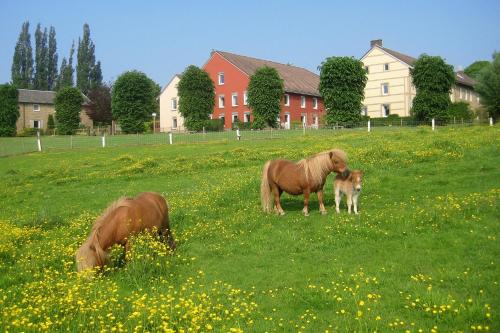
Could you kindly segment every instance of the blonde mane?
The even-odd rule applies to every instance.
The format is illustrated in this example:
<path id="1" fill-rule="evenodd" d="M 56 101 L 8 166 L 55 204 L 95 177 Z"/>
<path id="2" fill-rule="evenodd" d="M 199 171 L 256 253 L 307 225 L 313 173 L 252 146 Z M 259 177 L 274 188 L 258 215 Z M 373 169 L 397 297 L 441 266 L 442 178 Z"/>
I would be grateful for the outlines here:
<path id="1" fill-rule="evenodd" d="M 307 180 L 312 183 L 317 184 L 324 181 L 326 175 L 331 171 L 332 165 L 330 154 L 331 153 L 339 158 L 347 164 L 347 157 L 344 151 L 337 149 L 332 150 L 321 152 L 308 158 L 303 159 L 297 162 L 297 165 L 303 168 L 306 176 Z"/>

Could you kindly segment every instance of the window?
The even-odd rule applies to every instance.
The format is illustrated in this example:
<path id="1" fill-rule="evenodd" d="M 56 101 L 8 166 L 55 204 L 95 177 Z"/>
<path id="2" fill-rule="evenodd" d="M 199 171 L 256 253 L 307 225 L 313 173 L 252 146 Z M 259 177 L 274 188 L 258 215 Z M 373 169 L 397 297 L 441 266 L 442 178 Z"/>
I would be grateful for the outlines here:
<path id="1" fill-rule="evenodd" d="M 176 129 L 177 127 L 177 119 L 176 117 L 172 117 L 172 129 Z"/>
<path id="2" fill-rule="evenodd" d="M 232 106 L 238 106 L 238 94 L 236 93 L 232 93 Z"/>
<path id="3" fill-rule="evenodd" d="M 307 124 L 307 115 L 305 114 L 301 114 L 301 124 L 304 126 L 308 125 Z"/>
<path id="4" fill-rule="evenodd" d="M 388 104 L 383 104 L 382 107 L 382 116 L 384 117 L 388 117 L 390 114 L 390 105 Z"/>
<path id="5" fill-rule="evenodd" d="M 177 110 L 177 100 L 176 98 L 172 98 L 171 101 L 171 109 L 173 110 Z"/>
<path id="6" fill-rule="evenodd" d="M 387 83 L 383 83 L 382 86 L 382 95 L 388 95 L 389 93 L 389 84 Z"/>
<path id="7" fill-rule="evenodd" d="M 306 98 L 305 96 L 301 96 L 301 108 L 305 108 L 306 106 Z"/>
<path id="8" fill-rule="evenodd" d="M 218 74 L 218 84 L 220 85 L 224 85 L 225 81 L 224 80 L 224 73 L 222 72 Z"/>
<path id="9" fill-rule="evenodd" d="M 462 88 L 460 88 L 460 99 L 464 99 L 464 89 Z"/>
<path id="10" fill-rule="evenodd" d="M 384 66 L 384 71 L 388 71 L 389 69 L 389 63 L 385 63 Z"/>
<path id="11" fill-rule="evenodd" d="M 316 97 L 314 97 L 312 101 L 313 101 L 313 109 L 317 109 L 318 107 L 318 101 Z"/>
<path id="12" fill-rule="evenodd" d="M 319 119 L 317 115 L 314 115 L 313 118 L 313 123 L 316 127 L 319 123 L 318 122 Z"/>
<path id="13" fill-rule="evenodd" d="M 368 111 L 367 106 L 363 106 L 365 107 L 362 107 L 361 113 L 363 116 L 367 116 L 368 115 Z"/>
<path id="14" fill-rule="evenodd" d="M 234 123 L 238 121 L 238 113 L 232 113 L 232 123 Z"/>
<path id="15" fill-rule="evenodd" d="M 40 105 L 38 104 L 33 104 L 33 111 L 35 112 L 39 112 L 40 110 Z"/>
<path id="16" fill-rule="evenodd" d="M 225 96 L 223 95 L 219 95 L 219 108 L 224 108 L 225 104 Z"/>
<path id="17" fill-rule="evenodd" d="M 32 120 L 32 127 L 38 129 L 42 128 L 42 121 L 40 120 Z"/>
<path id="18" fill-rule="evenodd" d="M 287 94 L 285 94 L 284 97 L 284 105 L 286 106 L 290 106 L 290 96 Z"/>
<path id="19" fill-rule="evenodd" d="M 248 93 L 249 92 L 245 91 L 243 97 L 243 103 L 244 105 L 248 105 Z"/>
<path id="20" fill-rule="evenodd" d="M 366 66 L 364 67 L 367 74 L 369 73 L 369 66 Z"/>
<path id="21" fill-rule="evenodd" d="M 245 112 L 244 115 L 244 121 L 245 123 L 249 123 L 250 121 L 250 112 Z"/>

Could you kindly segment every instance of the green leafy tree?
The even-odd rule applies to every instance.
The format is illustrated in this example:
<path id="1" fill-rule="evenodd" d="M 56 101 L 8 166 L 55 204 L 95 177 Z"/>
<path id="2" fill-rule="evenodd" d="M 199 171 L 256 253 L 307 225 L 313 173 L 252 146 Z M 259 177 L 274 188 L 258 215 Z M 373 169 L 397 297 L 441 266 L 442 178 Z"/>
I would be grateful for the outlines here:
<path id="1" fill-rule="evenodd" d="M 113 118 L 117 119 L 122 130 L 126 133 L 141 133 L 145 131 L 144 122 L 151 120 L 152 112 L 157 112 L 158 108 L 156 98 L 157 97 L 155 83 L 143 73 L 138 71 L 128 71 L 119 76 L 113 87 L 111 101 Z"/>
<path id="2" fill-rule="evenodd" d="M 253 126 L 254 128 L 273 127 L 277 127 L 277 119 L 281 110 L 281 103 L 284 93 L 284 84 L 277 71 L 275 68 L 264 66 L 265 67 L 258 68 L 250 78 L 248 89 L 248 104 L 252 111 L 254 119 Z"/>
<path id="3" fill-rule="evenodd" d="M 84 100 L 81 92 L 78 88 L 70 87 L 64 87 L 57 92 L 54 99 L 54 103 L 56 114 L 56 118 L 58 125 L 58 133 L 65 135 L 74 134 L 79 126 L 80 120 L 80 114 Z"/>
<path id="4" fill-rule="evenodd" d="M 47 71 L 48 69 L 47 78 L 47 82 L 48 90 L 55 90 L 57 82 L 58 72 L 57 66 L 58 64 L 58 60 L 56 36 L 55 28 L 51 26 L 49 32 L 48 42 L 47 65 Z"/>
<path id="5" fill-rule="evenodd" d="M 448 117 L 457 121 L 462 120 L 471 120 L 474 116 L 474 115 L 470 107 L 469 103 L 462 101 L 458 101 L 460 102 L 454 102 L 450 104 L 448 111 Z"/>
<path id="6" fill-rule="evenodd" d="M 327 124 L 342 123 L 349 125 L 354 125 L 361 121 L 361 116 L 362 102 L 364 98 L 364 90 L 367 80 L 367 76 L 362 62 L 352 57 L 329 57 L 320 65 L 320 79 L 319 90 L 324 102 L 327 113 L 326 118 Z"/>
<path id="7" fill-rule="evenodd" d="M 200 131 L 206 125 L 210 115 L 213 111 L 215 100 L 215 91 L 213 82 L 207 72 L 193 65 L 186 68 L 182 75 L 178 85 L 179 107 L 179 111 L 185 119 L 185 125 L 189 130 Z"/>
<path id="8" fill-rule="evenodd" d="M 42 32 L 40 23 L 36 26 L 35 37 L 35 70 L 33 82 L 33 88 L 37 90 L 48 90 L 48 62 L 47 31 L 46 27 Z"/>
<path id="9" fill-rule="evenodd" d="M 18 102 L 18 91 L 14 85 L 10 84 L 2 84 L 0 87 L 0 136 L 16 136 L 16 123 L 19 117 Z"/>
<path id="10" fill-rule="evenodd" d="M 86 94 L 89 90 L 97 87 L 102 84 L 102 74 L 100 61 L 96 65 L 95 52 L 95 45 L 90 38 L 90 30 L 89 26 L 86 22 L 83 27 L 83 35 L 78 44 L 76 73 L 77 73 L 76 83 L 77 87 L 81 89 L 82 92 Z"/>
<path id="11" fill-rule="evenodd" d="M 414 117 L 419 120 L 423 120 L 427 121 L 433 118 L 437 120 L 449 120 L 448 109 L 451 103 L 449 94 L 455 81 L 455 74 L 452 66 L 448 64 L 439 56 L 431 56 L 424 54 L 418 58 L 410 72 L 413 83 L 416 88 L 416 95 L 413 101 L 411 112 Z"/>
<path id="12" fill-rule="evenodd" d="M 486 66 L 481 72 L 474 87 L 481 99 L 481 104 L 485 106 L 490 116 L 496 119 L 500 118 L 500 53 L 496 51 L 493 55 L 493 61 Z"/>
<path id="13" fill-rule="evenodd" d="M 54 117 L 51 113 L 50 115 L 49 113 L 47 123 L 47 127 L 48 131 L 52 134 L 54 133 L 55 126 L 55 122 Z"/>
<path id="14" fill-rule="evenodd" d="M 58 90 L 65 87 L 72 87 L 74 83 L 73 57 L 75 49 L 74 48 L 74 41 L 73 43 L 70 50 L 69 61 L 64 58 L 63 58 L 60 69 L 60 73 L 58 77 L 56 86 L 56 90 Z"/>
<path id="15" fill-rule="evenodd" d="M 24 22 L 15 48 L 11 70 L 11 78 L 12 82 L 16 87 L 28 89 L 32 87 L 33 71 L 33 57 L 29 29 L 29 22 Z"/>
<path id="16" fill-rule="evenodd" d="M 469 65 L 466 69 L 465 67 L 464 73 L 476 80 L 478 79 L 480 73 L 483 69 L 489 65 L 489 61 L 477 61 Z"/>

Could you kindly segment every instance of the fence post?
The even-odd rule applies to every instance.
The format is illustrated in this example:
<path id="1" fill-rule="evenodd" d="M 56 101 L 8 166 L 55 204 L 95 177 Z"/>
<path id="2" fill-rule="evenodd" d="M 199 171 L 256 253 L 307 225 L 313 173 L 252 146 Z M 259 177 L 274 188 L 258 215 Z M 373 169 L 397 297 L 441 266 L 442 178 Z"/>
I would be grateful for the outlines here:
<path id="1" fill-rule="evenodd" d="M 489 125 L 492 126 L 493 126 L 493 119 L 491 116 L 489 119 Z"/>
<path id="2" fill-rule="evenodd" d="M 106 145 L 105 133 L 103 133 L 102 138 L 102 147 L 104 148 Z"/>
<path id="3" fill-rule="evenodd" d="M 369 119 L 367 123 L 367 128 L 368 132 L 371 132 L 371 123 Z"/>
<path id="4" fill-rule="evenodd" d="M 436 119 L 432 118 L 432 123 L 431 121 L 432 125 L 432 129 L 434 132 L 435 128 L 435 120 Z"/>
<path id="5" fill-rule="evenodd" d="M 38 151 L 42 151 L 42 148 L 40 135 L 40 131 L 38 129 L 37 134 L 37 139 Z"/>
<path id="6" fill-rule="evenodd" d="M 240 141 L 241 140 L 241 136 L 240 131 L 239 129 L 236 130 L 237 140 Z"/>
<path id="7" fill-rule="evenodd" d="M 169 132 L 169 144 L 172 145 L 173 143 L 173 137 L 172 132 Z"/>

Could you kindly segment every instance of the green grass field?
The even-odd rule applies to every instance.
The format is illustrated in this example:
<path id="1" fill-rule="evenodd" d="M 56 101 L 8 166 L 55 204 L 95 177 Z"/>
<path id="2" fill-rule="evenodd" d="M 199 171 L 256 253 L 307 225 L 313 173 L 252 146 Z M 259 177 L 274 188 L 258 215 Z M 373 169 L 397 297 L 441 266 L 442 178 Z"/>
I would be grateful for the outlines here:
<path id="1" fill-rule="evenodd" d="M 476 127 L 443 128 L 433 133 L 429 128 L 372 132 L 345 131 L 263 140 L 229 141 L 179 145 L 161 145 L 59 150 L 0 158 L 0 331 L 69 331 L 266 332 L 443 332 L 500 331 L 500 214 L 497 206 L 500 195 L 500 127 Z M 268 159 L 285 158 L 296 160 L 330 148 L 342 148 L 349 154 L 349 167 L 363 169 L 365 173 L 364 187 L 360 199 L 360 215 L 349 215 L 343 202 L 341 215 L 334 213 L 333 176 L 328 177 L 326 192 L 327 216 L 319 215 L 316 195 L 312 196 L 309 218 L 302 215 L 302 197 L 282 196 L 286 216 L 261 214 L 259 191 L 262 166 Z M 125 264 L 118 247 L 112 251 L 113 266 L 90 280 L 75 273 L 74 253 L 87 236 L 94 220 L 108 204 L 123 195 L 134 195 L 142 191 L 158 191 L 166 197 L 171 208 L 171 224 L 178 246 L 176 253 L 169 256 L 164 245 L 146 233 L 135 238 L 129 262 Z"/>

